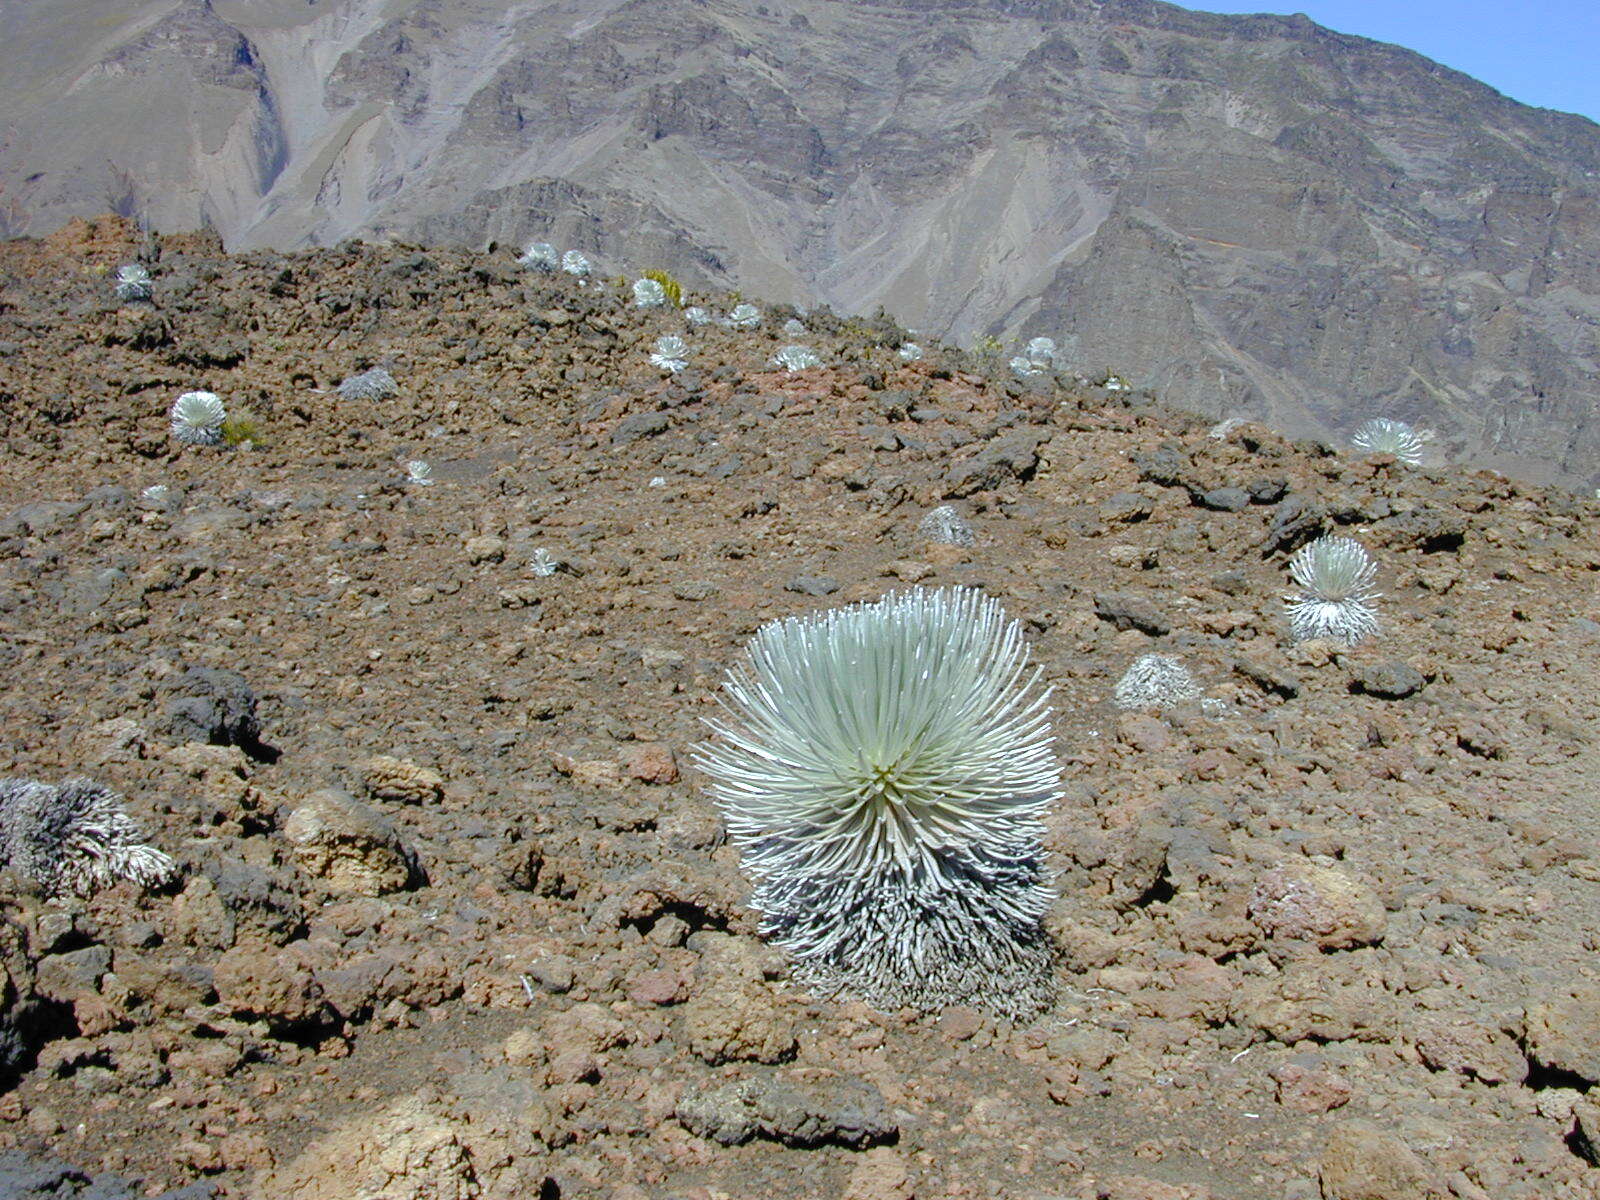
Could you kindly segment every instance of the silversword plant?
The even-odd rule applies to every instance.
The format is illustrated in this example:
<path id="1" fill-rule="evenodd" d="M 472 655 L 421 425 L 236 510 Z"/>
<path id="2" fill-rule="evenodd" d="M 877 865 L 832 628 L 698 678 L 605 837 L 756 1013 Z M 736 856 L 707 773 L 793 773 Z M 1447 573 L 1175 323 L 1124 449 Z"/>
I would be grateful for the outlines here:
<path id="1" fill-rule="evenodd" d="M 711 781 L 708 789 L 756 885 L 751 902 L 763 915 L 763 932 L 793 953 L 797 979 L 823 993 L 857 997 L 883 1010 L 969 1004 L 1026 1020 L 1050 1003 L 1053 952 L 1042 922 L 1052 898 L 1043 867 L 1041 814 L 1060 796 L 1047 691 L 1029 670 L 1020 625 L 1007 619 L 998 602 L 972 589 L 918 590 L 811 616 L 770 622 L 748 643 L 748 662 L 729 669 L 722 698 L 726 718 L 708 720 L 716 738 L 697 749 L 697 761 Z"/>
<path id="2" fill-rule="evenodd" d="M 1056 344 L 1051 338 L 1042 336 L 1031 339 L 1027 344 L 1024 351 L 1024 355 L 1029 362 L 1046 369 L 1050 368 L 1054 362 L 1056 354 Z"/>
<path id="3" fill-rule="evenodd" d="M 725 320 L 726 325 L 735 328 L 755 328 L 761 323 L 762 315 L 759 309 L 755 305 L 747 303 L 740 303 L 732 309 Z"/>
<path id="4" fill-rule="evenodd" d="M 126 264 L 118 269 L 114 292 L 117 299 L 126 302 L 146 301 L 152 298 L 152 286 L 151 277 L 147 269 L 139 264 Z"/>
<path id="5" fill-rule="evenodd" d="M 545 242 L 535 242 L 529 244 L 516 262 L 530 269 L 545 272 L 554 272 L 560 263 L 560 257 L 554 246 Z"/>
<path id="6" fill-rule="evenodd" d="M 578 250 L 569 250 L 562 256 L 561 269 L 565 272 L 581 279 L 590 275 L 592 269 L 589 259 Z"/>
<path id="7" fill-rule="evenodd" d="M 807 330 L 803 322 L 795 318 L 790 318 L 783 324 L 782 331 L 786 337 L 794 338 L 804 336 Z"/>
<path id="8" fill-rule="evenodd" d="M 693 326 L 701 326 L 709 324 L 712 320 L 712 315 L 702 306 L 691 306 L 683 310 L 683 316 L 687 323 Z"/>
<path id="9" fill-rule="evenodd" d="M 667 298 L 666 289 L 658 280 L 647 278 L 642 278 L 634 282 L 632 289 L 635 307 L 644 308 L 653 308 L 666 306 Z"/>
<path id="10" fill-rule="evenodd" d="M 1393 455 L 1398 461 L 1411 465 L 1417 465 L 1422 461 L 1427 436 L 1406 423 L 1386 418 L 1373 418 L 1359 426 L 1352 437 L 1352 446 L 1366 453 Z"/>
<path id="11" fill-rule="evenodd" d="M 431 465 L 425 460 L 409 460 L 406 464 L 408 483 L 420 486 L 431 486 L 434 482 Z"/>
<path id="12" fill-rule="evenodd" d="M 820 357 L 810 348 L 798 345 L 789 345 L 781 349 L 773 358 L 774 365 L 782 366 L 786 371 L 791 372 L 818 366 L 821 362 Z"/>
<path id="13" fill-rule="evenodd" d="M 1236 430 L 1248 423 L 1246 419 L 1241 417 L 1229 417 L 1211 427 L 1207 436 L 1212 440 L 1226 440 Z"/>
<path id="14" fill-rule="evenodd" d="M 344 379 L 336 388 L 337 394 L 346 399 L 369 400 L 385 399 L 398 394 L 398 384 L 392 374 L 384 367 L 375 367 Z"/>
<path id="15" fill-rule="evenodd" d="M 1040 375 L 1045 373 L 1046 368 L 1033 362 L 1028 357 L 1018 356 L 1009 359 L 1009 365 L 1014 374 L 1023 378 Z"/>
<path id="16" fill-rule="evenodd" d="M 667 335 L 657 339 L 653 351 L 650 356 L 650 362 L 661 369 L 676 373 L 687 366 L 687 345 L 683 338 L 673 335 Z"/>
<path id="17" fill-rule="evenodd" d="M 1372 586 L 1377 567 L 1362 546 L 1352 539 L 1328 535 L 1306 545 L 1291 558 L 1288 570 L 1301 591 L 1286 598 L 1292 636 L 1296 642 L 1320 638 L 1352 646 L 1377 633 L 1379 628 L 1372 602 L 1381 595 Z"/>
<path id="18" fill-rule="evenodd" d="M 538 547 L 533 551 L 529 564 L 529 572 L 539 577 L 547 577 L 552 575 L 559 569 L 560 563 L 543 547 Z"/>
<path id="19" fill-rule="evenodd" d="M 898 349 L 898 355 L 901 360 L 908 362 L 919 361 L 924 357 L 924 352 L 921 346 L 914 342 L 903 342 Z"/>
<path id="20" fill-rule="evenodd" d="M 226 419 L 226 410 L 220 398 L 214 393 L 207 391 L 195 391 L 182 394 L 173 404 L 169 413 L 171 435 L 182 443 L 193 445 L 217 445 L 223 442 L 223 424 Z"/>
<path id="21" fill-rule="evenodd" d="M 120 796 L 87 778 L 70 778 L 56 785 L 29 779 L 0 779 L 0 865 L 15 871 L 52 895 L 65 892 L 84 896 L 125 878 L 145 889 L 173 878 L 177 869 L 170 856 L 144 843 L 140 830 L 123 809 Z"/>
<path id="22" fill-rule="evenodd" d="M 1177 659 L 1154 653 L 1147 653 L 1135 660 L 1120 679 L 1113 692 L 1113 702 L 1121 709 L 1163 709 L 1182 702 L 1200 698 L 1201 690 L 1185 666 Z"/>
<path id="23" fill-rule="evenodd" d="M 929 511 L 919 523 L 918 530 L 922 537 L 932 542 L 969 548 L 975 544 L 975 538 L 970 526 L 952 505 L 941 505 Z"/>

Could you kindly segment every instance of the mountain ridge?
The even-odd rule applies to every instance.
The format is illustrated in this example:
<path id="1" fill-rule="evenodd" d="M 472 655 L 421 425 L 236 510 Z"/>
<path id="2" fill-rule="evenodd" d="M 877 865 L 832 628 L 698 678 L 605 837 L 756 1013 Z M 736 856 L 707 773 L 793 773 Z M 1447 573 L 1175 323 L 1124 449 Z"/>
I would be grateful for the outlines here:
<path id="1" fill-rule="evenodd" d="M 1600 128 L 1583 117 L 1528 107 L 1412 51 L 1324 29 L 1302 16 L 1203 14 L 1145 0 L 979 5 L 950 0 L 881 3 L 494 3 L 463 0 L 140 4 L 82 60 L 63 65 L 59 43 L 97 18 L 26 0 L 9 23 L 27 52 L 53 45 L 28 88 L 0 68 L 0 113 L 14 131 L 0 147 L 0 230 L 36 234 L 108 207 L 169 230 L 210 224 L 236 249 L 329 244 L 353 236 L 463 246 L 541 239 L 578 247 L 609 271 L 661 266 L 698 285 L 735 288 L 776 301 L 866 313 L 883 306 L 908 326 L 961 343 L 1051 335 L 1085 372 L 1111 365 L 1186 408 L 1341 441 L 1364 418 L 1383 414 L 1437 429 L 1445 456 L 1568 485 L 1595 486 L 1600 389 L 1600 169 Z M 173 78 L 206 98 L 179 112 Z"/>

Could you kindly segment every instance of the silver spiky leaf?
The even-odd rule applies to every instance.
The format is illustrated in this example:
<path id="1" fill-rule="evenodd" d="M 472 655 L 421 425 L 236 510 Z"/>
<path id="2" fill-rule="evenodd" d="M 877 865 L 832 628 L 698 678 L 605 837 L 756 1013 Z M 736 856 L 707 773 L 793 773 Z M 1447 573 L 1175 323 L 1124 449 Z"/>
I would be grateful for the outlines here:
<path id="1" fill-rule="evenodd" d="M 114 289 L 115 298 L 125 302 L 144 301 L 151 299 L 152 291 L 151 276 L 145 267 L 139 264 L 127 264 L 119 268 Z"/>
<path id="2" fill-rule="evenodd" d="M 929 511 L 919 523 L 918 532 L 928 541 L 962 547 L 972 547 L 975 543 L 975 538 L 970 526 L 952 505 L 941 505 Z"/>
<path id="3" fill-rule="evenodd" d="M 782 348 L 773 358 L 773 363 L 791 372 L 818 366 L 822 361 L 815 351 L 807 347 L 798 345 L 790 345 Z"/>
<path id="4" fill-rule="evenodd" d="M 1043 870 L 1041 814 L 1060 796 L 1047 691 L 1029 671 L 1020 625 L 1007 619 L 999 603 L 972 589 L 917 590 L 810 616 L 770 622 L 747 644 L 748 662 L 729 669 L 721 699 L 728 719 L 710 719 L 716 739 L 696 749 L 698 766 L 711 778 L 708 790 L 756 883 L 751 902 L 763 915 L 763 931 L 793 954 L 797 978 L 825 994 L 849 994 L 885 1010 L 971 1003 L 1019 1020 L 1034 1015 L 1050 1002 L 1053 952 L 1041 922 L 1053 898 Z"/>
<path id="5" fill-rule="evenodd" d="M 577 250 L 569 250 L 561 258 L 561 269 L 565 272 L 579 278 L 587 277 L 591 272 L 591 264 L 587 257 Z"/>
<path id="6" fill-rule="evenodd" d="M 553 272 L 560 263 L 559 253 L 551 244 L 543 242 L 535 242 L 529 244 L 517 261 L 521 265 L 530 269 L 545 272 Z"/>
<path id="7" fill-rule="evenodd" d="M 336 391 L 342 398 L 366 400 L 386 399 L 398 394 L 398 384 L 391 372 L 381 367 L 375 367 L 347 378 L 338 385 Z"/>
<path id="8" fill-rule="evenodd" d="M 1377 567 L 1363 547 L 1352 539 L 1327 535 L 1303 547 L 1289 562 L 1290 575 L 1301 591 L 1286 598 L 1292 636 L 1296 642 L 1321 638 L 1352 646 L 1378 633 L 1379 627 L 1371 602 L 1381 596 L 1372 586 Z"/>
<path id="9" fill-rule="evenodd" d="M 84 896 L 124 878 L 145 889 L 168 881 L 177 871 L 171 857 L 144 843 L 140 829 L 123 809 L 120 796 L 87 778 L 70 778 L 57 785 L 29 779 L 0 779 L 0 865 L 17 872 L 51 895 L 66 892 Z"/>
<path id="10" fill-rule="evenodd" d="M 1121 709 L 1163 709 L 1182 702 L 1197 699 L 1201 696 L 1201 690 L 1180 660 L 1154 653 L 1148 653 L 1135 660 L 1120 679 L 1113 692 L 1113 702 Z"/>
<path id="11" fill-rule="evenodd" d="M 1358 427 L 1352 437 L 1352 444 L 1356 449 L 1368 453 L 1393 455 L 1398 461 L 1411 465 L 1418 465 L 1422 460 L 1427 439 L 1407 423 L 1386 418 L 1373 418 Z"/>
<path id="12" fill-rule="evenodd" d="M 226 418 L 226 410 L 220 398 L 214 393 L 207 391 L 195 391 L 182 394 L 174 403 L 169 412 L 170 429 L 172 436 L 181 442 L 193 445 L 219 445 L 223 440 L 221 427 Z"/>
<path id="13" fill-rule="evenodd" d="M 735 306 L 730 312 L 725 320 L 726 325 L 735 328 L 753 328 L 759 325 L 762 319 L 761 311 L 754 304 L 742 303 Z"/>

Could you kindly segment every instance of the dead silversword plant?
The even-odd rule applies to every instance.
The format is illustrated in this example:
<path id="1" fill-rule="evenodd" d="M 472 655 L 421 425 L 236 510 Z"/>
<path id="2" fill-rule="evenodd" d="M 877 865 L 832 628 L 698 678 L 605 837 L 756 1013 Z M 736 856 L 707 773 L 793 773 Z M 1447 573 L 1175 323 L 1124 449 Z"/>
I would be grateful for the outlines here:
<path id="1" fill-rule="evenodd" d="M 1429 434 L 1421 433 L 1405 422 L 1384 418 L 1373 418 L 1359 426 L 1352 437 L 1352 445 L 1360 451 L 1373 454 L 1391 454 L 1397 461 L 1411 465 L 1421 464 Z"/>
<path id="2" fill-rule="evenodd" d="M 972 589 L 918 590 L 815 615 L 770 622 L 748 643 L 748 662 L 731 668 L 724 683 L 725 719 L 708 720 L 716 739 L 697 748 L 697 760 L 755 887 L 751 902 L 763 915 L 763 932 L 794 954 L 796 978 L 824 994 L 855 997 L 884 1010 L 970 1004 L 1019 1020 L 1035 1015 L 1051 1003 L 1054 950 L 1041 922 L 1052 899 L 1043 864 L 1041 815 L 1060 795 L 1047 691 L 1031 671 L 1019 623 L 1007 619 L 999 603 Z"/>
<path id="3" fill-rule="evenodd" d="M 166 882 L 177 872 L 172 858 L 145 843 L 138 827 L 123 809 L 120 796 L 87 778 L 69 778 L 56 785 L 24 778 L 0 780 L 0 865 L 11 869 L 52 895 L 64 892 L 84 896 L 125 879 L 145 889 Z"/>
<path id="4" fill-rule="evenodd" d="M 928 541 L 963 547 L 975 546 L 975 538 L 971 527 L 952 505 L 941 505 L 929 511 L 920 522 L 918 528 L 920 535 Z"/>
<path id="5" fill-rule="evenodd" d="M 175 439 L 189 445 L 220 445 L 223 441 L 223 424 L 227 418 L 226 410 L 220 398 L 214 393 L 205 391 L 183 393 L 173 404 L 169 413 L 170 432 Z"/>
<path id="6" fill-rule="evenodd" d="M 1178 659 L 1149 652 L 1135 660 L 1120 679 L 1113 692 L 1113 702 L 1121 709 L 1160 709 L 1199 698 L 1202 692 L 1188 671 Z"/>
<path id="7" fill-rule="evenodd" d="M 336 390 L 341 397 L 347 399 L 374 400 L 390 398 L 398 393 L 398 384 L 392 374 L 384 367 L 375 367 L 347 378 L 339 384 Z"/>
<path id="8" fill-rule="evenodd" d="M 1301 591 L 1286 598 L 1292 636 L 1296 642 L 1323 638 L 1350 646 L 1378 633 L 1379 628 L 1372 602 L 1381 595 L 1372 586 L 1377 567 L 1363 547 L 1352 539 L 1327 535 L 1303 547 L 1289 562 L 1290 575 Z"/>

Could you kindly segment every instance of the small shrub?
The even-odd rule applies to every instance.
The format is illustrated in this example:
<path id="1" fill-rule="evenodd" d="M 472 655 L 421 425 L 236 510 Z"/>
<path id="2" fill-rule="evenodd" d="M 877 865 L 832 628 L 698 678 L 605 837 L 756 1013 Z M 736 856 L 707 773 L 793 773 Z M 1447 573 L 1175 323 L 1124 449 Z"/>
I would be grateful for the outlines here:
<path id="1" fill-rule="evenodd" d="M 1352 647 L 1380 629 L 1371 602 L 1382 595 L 1371 588 L 1377 568 L 1363 547 L 1352 539 L 1327 535 L 1303 547 L 1289 562 L 1290 575 L 1302 591 L 1286 598 L 1292 635 L 1296 642 L 1324 637 Z"/>
<path id="2" fill-rule="evenodd" d="M 224 420 L 220 425 L 221 441 L 232 448 L 261 445 L 263 440 L 261 428 L 258 422 L 248 414 L 240 414 Z"/>
<path id="3" fill-rule="evenodd" d="M 662 288 L 665 299 L 675 310 L 683 307 L 684 292 L 680 282 L 667 272 L 659 269 L 653 269 L 644 272 L 644 278 L 656 283 Z"/>
<path id="4" fill-rule="evenodd" d="M 1060 796 L 1047 691 L 1028 670 L 1020 624 L 1007 620 L 998 602 L 970 589 L 917 590 L 878 601 L 763 625 L 747 646 L 748 661 L 729 670 L 722 699 L 728 718 L 708 720 L 716 740 L 697 749 L 697 762 L 711 780 L 709 791 L 756 885 L 750 903 L 763 914 L 763 932 L 794 954 L 796 978 L 826 994 L 854 995 L 883 1010 L 974 1004 L 1018 1020 L 1032 1017 L 1050 1002 L 1053 952 L 1042 922 L 1053 897 L 1044 874 L 1041 814 Z"/>
<path id="5" fill-rule="evenodd" d="M 217 445 L 223 442 L 223 424 L 227 417 L 224 405 L 216 394 L 208 391 L 196 391 L 182 394 L 174 403 L 169 412 L 170 432 L 175 439 L 188 445 Z"/>

